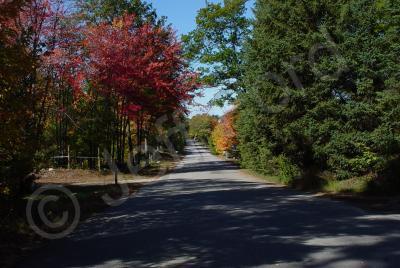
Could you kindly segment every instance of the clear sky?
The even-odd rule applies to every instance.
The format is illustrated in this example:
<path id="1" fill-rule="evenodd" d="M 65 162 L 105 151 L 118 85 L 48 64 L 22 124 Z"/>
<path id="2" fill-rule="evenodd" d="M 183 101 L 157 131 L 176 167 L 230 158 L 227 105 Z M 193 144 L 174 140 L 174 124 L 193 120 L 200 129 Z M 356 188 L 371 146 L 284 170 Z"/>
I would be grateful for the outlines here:
<path id="1" fill-rule="evenodd" d="M 206 0 L 146 0 L 154 5 L 153 6 L 158 12 L 160 16 L 165 16 L 168 18 L 168 22 L 172 24 L 172 27 L 176 30 L 178 35 L 185 34 L 192 30 L 196 27 L 195 19 L 197 14 L 197 12 L 200 8 L 205 7 Z M 221 115 L 228 111 L 232 107 L 226 107 L 222 108 L 214 107 L 210 109 L 212 110 L 202 108 L 199 106 L 190 106 L 191 115 L 207 112 L 211 114 Z M 213 96 L 217 93 L 217 89 L 207 89 L 203 94 L 204 96 L 200 98 L 195 98 L 195 103 L 199 103 L 205 106 Z M 208 2 L 222 2 L 222 0 L 208 0 Z"/>
<path id="2" fill-rule="evenodd" d="M 163 15 L 168 17 L 168 20 L 178 32 L 178 34 L 185 34 L 194 29 L 196 25 L 195 20 L 197 13 L 198 9 L 205 7 L 206 0 L 148 0 L 146 1 L 152 3 L 158 12 L 159 16 Z M 208 0 L 209 3 L 214 3 L 223 2 L 222 0 Z"/>

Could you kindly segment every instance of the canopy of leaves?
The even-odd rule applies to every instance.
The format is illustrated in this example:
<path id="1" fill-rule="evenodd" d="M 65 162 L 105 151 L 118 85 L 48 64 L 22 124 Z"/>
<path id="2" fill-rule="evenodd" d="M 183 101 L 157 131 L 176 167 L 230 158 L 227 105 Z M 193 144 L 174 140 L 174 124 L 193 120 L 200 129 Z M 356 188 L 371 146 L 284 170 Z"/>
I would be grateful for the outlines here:
<path id="1" fill-rule="evenodd" d="M 170 27 L 166 27 L 149 4 L 141 1 L 81 1 L 80 9 L 67 13 L 63 7 L 63 1 L 52 0 L 16 1 L 0 1 L 0 131 L 0 195 L 5 187 L 13 187 L 16 193 L 24 177 L 36 168 L 48 167 L 54 156 L 65 155 L 69 147 L 75 154 L 92 157 L 97 155 L 98 149 L 107 149 L 118 164 L 127 164 L 134 151 L 133 144 L 135 139 L 139 154 L 143 141 L 152 142 L 154 147 L 159 146 L 161 142 L 155 136 L 155 123 L 159 117 L 166 118 L 159 127 L 182 149 L 184 136 L 164 131 L 163 127 L 173 125 L 175 117 L 181 118 L 186 111 L 186 104 L 192 100 L 194 90 L 199 87 L 197 75 L 189 71 L 186 61 L 182 56 L 181 44 Z M 136 160 L 140 165 L 140 157 Z"/>
<path id="2" fill-rule="evenodd" d="M 216 153 L 220 154 L 231 151 L 238 145 L 237 138 L 237 134 L 234 125 L 236 120 L 237 114 L 235 110 L 234 110 L 225 114 L 218 123 L 214 129 L 212 133 L 212 140 L 215 147 Z"/>
<path id="3" fill-rule="evenodd" d="M 399 163 L 400 147 L 400 88 L 399 83 L 400 27 L 400 7 L 396 1 L 366 1 L 362 0 L 342 1 L 298 1 L 258 0 L 256 4 L 256 19 L 254 23 L 254 31 L 246 49 L 245 76 L 245 85 L 247 92 L 240 97 L 240 116 L 237 126 L 243 163 L 247 166 L 268 172 L 272 169 L 276 159 L 282 156 L 288 159 L 288 163 L 303 170 L 314 169 L 331 171 L 338 178 L 345 178 L 370 174 L 376 175 L 394 173 L 393 167 Z"/>
<path id="4" fill-rule="evenodd" d="M 241 66 L 242 60 L 241 53 L 244 42 L 249 32 L 249 21 L 246 17 L 246 0 L 224 0 L 223 4 L 219 3 L 207 3 L 206 7 L 199 10 L 196 20 L 197 25 L 196 29 L 181 38 L 185 44 L 185 55 L 199 65 L 199 71 L 201 72 L 204 83 L 210 86 L 220 86 L 227 91 L 219 96 L 222 100 L 228 99 L 232 99 L 233 94 L 241 90 L 240 83 L 242 72 Z"/>
<path id="5" fill-rule="evenodd" d="M 47 56 L 46 52 L 50 51 L 52 47 L 53 31 L 55 23 L 53 19 L 59 15 L 56 4 L 52 5 L 49 1 L 43 0 L 35 1 L 1 1 L 0 6 L 0 133 L 0 184 L 6 182 L 13 188 L 18 188 L 19 179 L 33 170 L 33 157 L 39 146 L 40 139 L 46 116 L 46 103 L 42 101 L 48 97 L 49 89 L 48 72 L 42 72 L 43 63 Z"/>
<path id="6" fill-rule="evenodd" d="M 155 10 L 150 3 L 140 0 L 80 0 L 76 2 L 78 7 L 79 7 L 81 16 L 86 20 L 94 24 L 99 24 L 103 22 L 111 23 L 117 18 L 122 16 L 126 14 L 132 14 L 136 16 L 135 24 L 138 26 L 145 24 L 160 25 L 164 24 L 165 18 L 158 18 L 157 14 Z"/>
<path id="7" fill-rule="evenodd" d="M 138 28 L 134 27 L 136 16 L 126 15 L 114 20 L 112 24 L 103 23 L 97 26 L 90 27 L 85 31 L 84 52 L 78 61 L 82 63 L 80 67 L 86 81 L 91 81 L 93 85 L 106 95 L 115 95 L 122 98 L 124 103 L 123 109 L 128 113 L 136 113 L 140 111 L 153 115 L 157 115 L 183 108 L 183 104 L 191 99 L 193 95 L 193 91 L 196 87 L 196 76 L 186 70 L 185 63 L 181 57 L 181 46 L 177 41 L 172 30 L 153 26 L 146 24 Z M 83 86 L 79 82 L 77 86 Z"/>
<path id="8" fill-rule="evenodd" d="M 206 144 L 208 144 L 212 141 L 211 138 L 212 132 L 217 124 L 218 124 L 218 118 L 215 116 L 211 116 L 207 114 L 203 114 L 201 115 L 196 115 L 192 117 L 189 121 L 189 136 L 198 140 Z"/>

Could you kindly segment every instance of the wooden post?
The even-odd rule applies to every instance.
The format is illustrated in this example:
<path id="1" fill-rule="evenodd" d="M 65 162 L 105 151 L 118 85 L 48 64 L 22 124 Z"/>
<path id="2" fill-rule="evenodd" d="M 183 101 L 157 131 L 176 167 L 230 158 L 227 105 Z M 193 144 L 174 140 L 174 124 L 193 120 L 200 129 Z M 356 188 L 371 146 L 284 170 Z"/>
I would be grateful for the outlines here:
<path id="1" fill-rule="evenodd" d="M 67 168 L 70 169 L 70 147 L 68 144 L 67 149 L 67 159 L 68 161 Z"/>
<path id="2" fill-rule="evenodd" d="M 146 166 L 149 165 L 150 160 L 148 152 L 148 146 L 147 137 L 145 137 L 144 142 L 145 142 L 145 146 L 144 150 L 145 150 Z"/>
<path id="3" fill-rule="evenodd" d="M 115 185 L 118 185 L 118 169 L 116 164 L 115 163 L 114 178 Z"/>
<path id="4" fill-rule="evenodd" d="M 101 164 L 100 151 L 100 147 L 98 147 L 98 158 L 97 156 L 98 164 L 98 171 L 101 172 Z"/>
<path id="5" fill-rule="evenodd" d="M 113 158 L 112 161 L 111 168 L 113 172 L 114 176 L 114 179 L 115 185 L 118 185 L 118 165 L 115 158 Z"/>

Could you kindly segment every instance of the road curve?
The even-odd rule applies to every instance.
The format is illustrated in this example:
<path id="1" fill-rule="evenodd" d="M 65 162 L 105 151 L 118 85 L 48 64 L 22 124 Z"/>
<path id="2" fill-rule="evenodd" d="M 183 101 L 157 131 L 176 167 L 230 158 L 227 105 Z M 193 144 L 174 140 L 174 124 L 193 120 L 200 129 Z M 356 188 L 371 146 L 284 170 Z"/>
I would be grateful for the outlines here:
<path id="1" fill-rule="evenodd" d="M 269 184 L 244 173 L 228 162 L 223 161 L 212 155 L 204 148 L 191 142 L 187 148 L 187 155 L 174 172 L 142 188 L 137 194 L 122 205 L 111 209 L 86 221 L 70 236 L 62 240 L 54 241 L 23 262 L 20 267 L 159 267 L 347 267 L 398 267 L 400 263 L 400 215 L 378 215 L 369 213 L 340 202 L 317 198 L 307 194 Z"/>

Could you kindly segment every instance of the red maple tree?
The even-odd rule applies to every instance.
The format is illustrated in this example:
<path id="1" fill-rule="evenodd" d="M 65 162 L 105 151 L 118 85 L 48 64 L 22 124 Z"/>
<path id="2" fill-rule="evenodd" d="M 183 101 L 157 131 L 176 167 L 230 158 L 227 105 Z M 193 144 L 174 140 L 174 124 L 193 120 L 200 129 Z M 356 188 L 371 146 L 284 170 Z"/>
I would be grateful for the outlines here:
<path id="1" fill-rule="evenodd" d="M 147 25 L 137 28 L 134 23 L 135 16 L 127 15 L 117 19 L 111 25 L 106 23 L 88 28 L 85 32 L 84 46 L 87 52 L 85 62 L 87 73 L 87 79 L 91 81 L 106 94 L 112 93 L 123 99 L 125 110 L 135 115 L 140 111 L 153 115 L 182 107 L 182 103 L 191 99 L 196 86 L 196 75 L 187 71 L 185 63 L 181 56 L 181 46 L 171 29 L 164 28 Z"/>
<path id="2" fill-rule="evenodd" d="M 150 25 L 137 26 L 134 15 L 125 15 L 109 23 L 104 23 L 97 25 L 90 25 L 84 28 L 76 38 L 72 38 L 71 43 L 59 52 L 59 58 L 64 58 L 64 66 L 60 69 L 69 73 L 68 79 L 76 92 L 84 95 L 89 84 L 104 96 L 114 100 L 114 109 L 117 116 L 126 128 L 130 131 L 130 121 L 136 122 L 137 146 L 140 147 L 143 137 L 143 127 L 148 130 L 158 117 L 178 111 L 185 112 L 185 104 L 194 97 L 194 91 L 200 86 L 197 82 L 197 74 L 191 72 L 182 56 L 182 48 L 174 33 L 170 28 Z M 73 53 L 66 53 L 71 46 L 81 47 Z M 128 133 L 128 140 L 132 135 Z"/>

